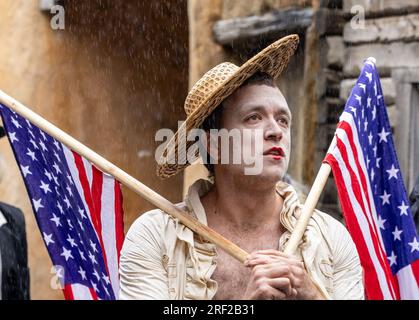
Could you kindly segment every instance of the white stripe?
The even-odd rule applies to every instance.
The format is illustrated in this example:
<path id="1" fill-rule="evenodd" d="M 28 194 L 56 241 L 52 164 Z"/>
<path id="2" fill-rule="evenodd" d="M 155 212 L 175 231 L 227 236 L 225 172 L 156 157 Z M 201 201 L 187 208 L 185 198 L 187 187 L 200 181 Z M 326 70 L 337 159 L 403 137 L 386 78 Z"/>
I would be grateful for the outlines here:
<path id="1" fill-rule="evenodd" d="M 381 250 L 379 253 L 382 258 L 387 261 L 386 251 L 380 228 L 378 224 L 378 213 L 376 209 L 368 171 L 366 167 L 366 161 L 364 157 L 364 154 L 360 146 L 360 142 L 358 135 L 358 132 L 354 118 L 352 113 L 343 112 L 340 118 L 340 121 L 344 121 L 349 124 L 352 132 L 354 143 L 361 168 L 366 179 L 367 191 L 368 196 L 371 207 L 371 211 L 368 210 L 366 213 L 370 215 L 368 217 L 370 221 L 371 216 L 372 217 L 375 228 L 374 230 L 377 230 L 378 237 L 380 242 Z M 394 297 L 396 297 L 395 289 L 392 283 L 390 285 L 390 289 Z M 348 150 L 352 150 L 351 148 L 347 148 L 351 145 L 344 143 Z M 347 137 L 346 132 L 343 131 L 345 135 L 346 141 L 350 141 Z M 353 166 L 354 171 L 358 173 L 357 167 Z M 368 208 L 365 203 L 364 196 L 363 199 L 365 208 Z M 349 152 L 348 153 L 353 157 L 353 152 Z M 362 183 L 360 185 L 361 189 L 363 189 Z M 357 176 L 359 181 L 360 181 L 359 176 Z M 358 141 L 359 143 L 355 143 Z"/>
<path id="2" fill-rule="evenodd" d="M 103 186 L 101 200 L 101 219 L 103 243 L 106 255 L 111 284 L 117 300 L 118 299 L 119 287 L 118 264 L 118 256 L 116 246 L 115 210 L 115 195 L 114 193 L 115 181 L 113 177 L 103 173 Z"/>
<path id="3" fill-rule="evenodd" d="M 370 182 L 368 171 L 366 167 L 366 163 L 363 152 L 360 147 L 360 144 L 355 142 L 355 141 L 359 141 L 358 133 L 356 127 L 355 121 L 354 120 L 353 115 L 347 112 L 342 112 L 341 119 L 349 124 L 350 128 L 351 128 L 357 153 L 360 161 L 359 162 L 367 182 L 367 193 L 369 197 L 369 201 L 371 205 L 372 216 L 376 230 L 379 230 L 378 234 L 380 241 L 381 247 L 385 253 L 385 248 L 381 233 L 379 226 L 377 222 L 378 221 L 378 217 L 374 199 L 371 187 Z"/>
<path id="4" fill-rule="evenodd" d="M 373 235 L 376 237 L 378 233 L 379 242 L 378 245 L 380 246 L 381 252 L 378 252 L 378 255 L 385 264 L 387 264 L 387 257 L 385 253 L 385 249 L 382 244 L 381 233 L 378 228 L 376 223 L 371 220 L 376 214 L 372 214 L 369 208 L 367 200 L 365 196 L 365 191 L 360 178 L 360 173 L 356 164 L 353 151 L 349 142 L 349 139 L 345 130 L 339 128 L 336 131 L 336 135 L 344 145 L 347 153 L 349 164 L 353 171 L 359 184 L 361 191 L 360 193 L 365 211 L 365 215 L 368 220 L 368 226 L 371 226 L 373 230 Z M 358 149 L 357 151 L 360 158 L 359 161 L 362 170 L 365 177 L 367 187 L 369 192 L 367 192 L 370 200 L 371 205 L 371 209 L 375 211 L 375 205 L 371 195 L 370 181 L 369 178 L 368 173 L 365 172 L 366 168 L 362 158 L 363 158 L 362 152 Z M 393 297 L 396 297 L 392 283 L 390 283 L 389 288 L 393 293 Z M 354 145 L 359 149 L 359 145 L 354 141 Z"/>
<path id="5" fill-rule="evenodd" d="M 399 284 L 400 290 L 400 298 L 403 300 L 419 300 L 419 289 L 418 284 L 412 269 L 411 265 L 409 265 L 397 271 L 397 276 Z"/>
<path id="6" fill-rule="evenodd" d="M 340 140 L 345 146 L 347 153 L 350 166 L 354 172 L 358 181 L 359 181 L 359 186 L 361 190 L 361 195 L 363 203 L 365 209 L 369 224 L 373 227 L 375 227 L 374 234 L 377 235 L 380 240 L 380 244 L 383 251 L 381 252 L 385 252 L 383 242 L 381 237 L 381 233 L 374 218 L 377 216 L 374 200 L 371 193 L 372 193 L 371 189 L 369 176 L 363 160 L 363 156 L 362 152 L 360 153 L 358 142 L 354 141 L 355 148 L 356 147 L 362 172 L 365 178 L 366 182 L 367 190 L 365 190 L 361 182 L 360 173 L 356 164 L 353 152 L 346 132 L 342 129 L 338 128 L 336 131 L 336 134 Z M 367 193 L 370 204 L 370 207 L 365 196 Z"/>
<path id="7" fill-rule="evenodd" d="M 80 209 L 85 209 L 86 213 L 87 218 L 88 217 L 92 227 L 95 233 L 97 238 L 99 239 L 93 224 L 90 212 L 89 207 L 87 204 L 86 200 L 82 186 L 79 176 L 79 172 L 75 162 L 75 159 L 73 154 L 71 150 L 66 147 L 65 145 L 61 144 L 62 146 L 66 161 L 70 170 L 71 175 L 74 182 L 77 190 L 83 202 L 84 208 Z M 84 222 L 84 220 L 82 217 L 82 222 Z"/>
<path id="8" fill-rule="evenodd" d="M 82 156 L 83 163 L 87 177 L 89 183 L 90 189 L 91 191 L 92 187 L 93 177 L 93 173 L 92 164 L 87 160 L 83 157 Z"/>
<path id="9" fill-rule="evenodd" d="M 73 294 L 74 300 L 93 300 L 93 298 L 90 291 L 88 287 L 81 284 L 72 284 L 71 287 Z"/>
<path id="10" fill-rule="evenodd" d="M 392 300 L 393 298 L 390 292 L 387 281 L 385 273 L 379 261 L 373 245 L 373 241 L 368 227 L 368 223 L 357 200 L 356 200 L 354 192 L 352 188 L 350 175 L 345 165 L 341 155 L 338 149 L 336 148 L 333 154 L 336 159 L 343 177 L 343 182 L 349 195 L 350 200 L 360 228 L 364 238 L 367 248 L 375 269 L 381 291 L 385 300 Z"/>

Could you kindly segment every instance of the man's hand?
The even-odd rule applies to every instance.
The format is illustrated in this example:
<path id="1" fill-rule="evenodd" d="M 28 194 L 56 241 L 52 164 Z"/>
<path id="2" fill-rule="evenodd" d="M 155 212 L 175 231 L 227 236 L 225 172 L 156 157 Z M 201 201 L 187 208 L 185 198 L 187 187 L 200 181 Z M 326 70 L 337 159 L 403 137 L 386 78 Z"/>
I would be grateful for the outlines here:
<path id="1" fill-rule="evenodd" d="M 303 263 L 277 250 L 269 249 L 271 250 L 261 250 L 253 252 L 248 256 L 245 262 L 245 266 L 252 269 L 251 276 L 243 299 L 268 299 L 272 300 L 293 299 L 309 300 L 322 299 L 321 295 L 308 276 Z"/>

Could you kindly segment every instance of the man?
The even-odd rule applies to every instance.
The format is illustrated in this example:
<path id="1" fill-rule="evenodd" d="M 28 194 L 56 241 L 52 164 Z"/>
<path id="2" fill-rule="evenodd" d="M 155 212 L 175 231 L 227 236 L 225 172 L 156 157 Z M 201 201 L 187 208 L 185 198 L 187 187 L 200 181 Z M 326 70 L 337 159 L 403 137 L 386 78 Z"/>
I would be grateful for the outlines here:
<path id="1" fill-rule="evenodd" d="M 248 162 L 232 163 L 218 163 L 206 165 L 213 176 L 213 183 L 201 180 L 192 185 L 184 202 L 178 205 L 201 221 L 250 253 L 245 263 L 240 263 L 158 209 L 142 214 L 130 228 L 121 253 L 120 268 L 120 299 L 363 299 L 362 271 L 355 247 L 345 227 L 325 213 L 315 211 L 296 255 L 288 256 L 281 253 L 295 225 L 301 210 L 295 190 L 282 180 L 286 173 L 290 157 L 290 132 L 292 117 L 286 101 L 274 81 L 280 74 L 297 47 L 299 37 L 292 35 L 279 40 L 266 48 L 239 68 L 231 63 L 223 63 L 210 70 L 196 83 L 186 98 L 185 109 L 188 116 L 183 129 L 188 133 L 198 127 L 209 133 L 211 129 L 239 130 L 242 134 L 247 130 L 262 132 L 262 140 L 254 138 L 242 143 L 241 160 L 251 150 L 262 149 L 255 161 L 262 161 L 262 170 L 256 174 L 245 174 Z M 182 133 L 180 132 L 168 143 L 158 168 L 158 174 L 162 177 L 170 177 L 189 164 L 184 162 L 187 153 L 178 152 Z M 224 149 L 215 147 L 208 133 L 204 158 L 219 160 Z M 234 145 L 228 144 L 228 154 L 236 151 Z"/>
<path id="2" fill-rule="evenodd" d="M 23 213 L 17 208 L 11 206 L 4 203 L 0 202 L 0 300 L 16 300 L 29 299 L 29 271 L 27 263 L 27 247 L 25 225 Z M 5 134 L 4 129 L 0 126 L 0 140 Z M 2 179 L 2 170 L 0 161 L 0 182 Z"/>

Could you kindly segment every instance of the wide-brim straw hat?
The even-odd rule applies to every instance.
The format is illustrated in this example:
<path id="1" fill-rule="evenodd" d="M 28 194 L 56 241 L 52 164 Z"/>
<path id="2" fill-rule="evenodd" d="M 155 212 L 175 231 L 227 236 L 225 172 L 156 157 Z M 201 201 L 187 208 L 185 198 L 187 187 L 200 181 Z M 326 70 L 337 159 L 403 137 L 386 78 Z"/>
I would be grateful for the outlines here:
<path id="1" fill-rule="evenodd" d="M 218 106 L 250 77 L 257 72 L 261 72 L 266 73 L 274 79 L 278 78 L 288 63 L 297 48 L 299 41 L 298 35 L 294 34 L 282 38 L 274 42 L 247 61 L 240 68 L 233 63 L 227 62 L 221 63 L 205 73 L 203 77 L 197 81 L 190 91 L 185 101 L 184 107 L 187 117 L 179 129 L 173 137 L 167 144 L 159 161 L 157 167 L 157 175 L 163 178 L 168 178 L 178 173 L 190 164 L 187 160 L 187 150 L 195 141 L 190 141 L 186 142 L 186 148 L 182 148 L 182 152 L 178 152 L 180 141 L 186 141 L 186 138 L 191 130 L 200 127 L 204 121 L 213 111 Z"/>

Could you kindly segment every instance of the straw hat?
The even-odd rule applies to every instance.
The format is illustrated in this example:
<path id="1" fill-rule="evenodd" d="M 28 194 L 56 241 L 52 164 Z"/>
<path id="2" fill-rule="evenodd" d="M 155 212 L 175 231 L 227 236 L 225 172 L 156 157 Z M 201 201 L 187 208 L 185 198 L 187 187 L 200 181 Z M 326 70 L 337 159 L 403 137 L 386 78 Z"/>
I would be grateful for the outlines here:
<path id="1" fill-rule="evenodd" d="M 195 141 L 187 142 L 183 151 L 178 154 L 179 144 L 180 141 L 185 141 L 188 134 L 192 129 L 200 127 L 204 121 L 212 112 L 220 104 L 249 78 L 256 72 L 263 72 L 268 74 L 275 79 L 279 77 L 297 48 L 299 40 L 298 35 L 293 34 L 280 39 L 270 45 L 250 59 L 240 67 L 228 62 L 221 63 L 210 70 L 192 87 L 185 101 L 184 107 L 187 117 L 185 121 L 173 137 L 167 144 L 159 161 L 157 168 L 157 175 L 163 178 L 167 178 L 176 174 L 190 164 L 187 160 L 187 150 Z"/>

